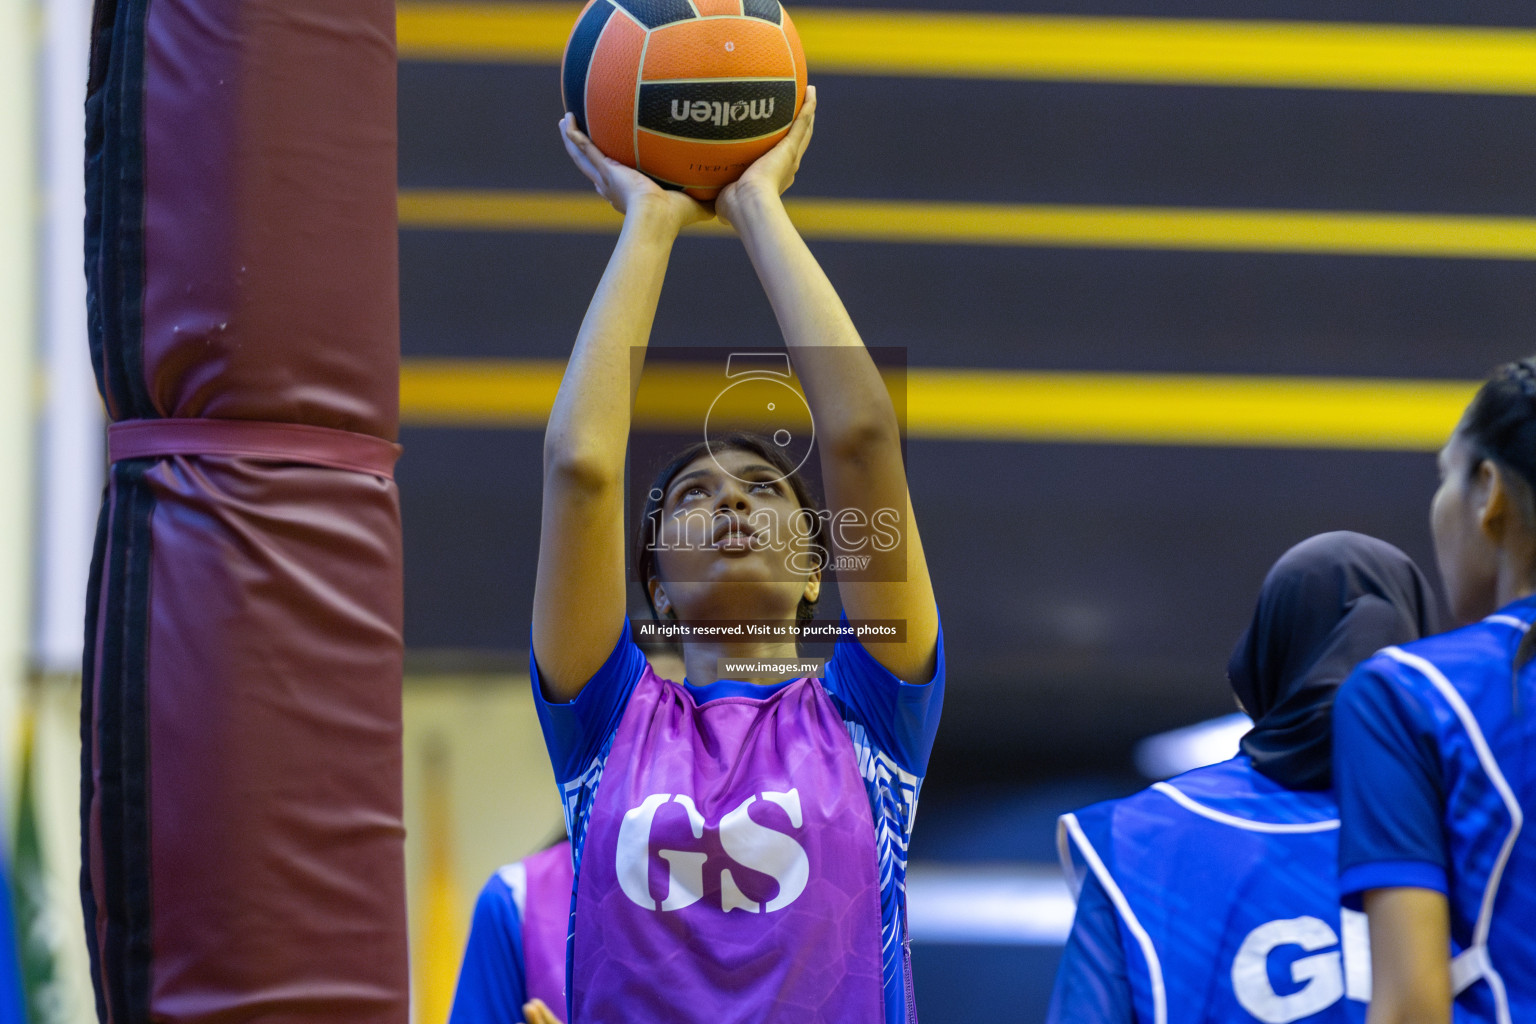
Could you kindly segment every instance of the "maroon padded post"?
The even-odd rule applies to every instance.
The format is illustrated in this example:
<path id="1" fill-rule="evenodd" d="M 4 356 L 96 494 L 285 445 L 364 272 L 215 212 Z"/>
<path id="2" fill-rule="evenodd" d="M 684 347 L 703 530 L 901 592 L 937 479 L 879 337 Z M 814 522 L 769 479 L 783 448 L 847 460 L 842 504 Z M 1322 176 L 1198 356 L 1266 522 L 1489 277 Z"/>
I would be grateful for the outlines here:
<path id="1" fill-rule="evenodd" d="M 398 497 L 392 477 L 398 414 L 398 283 L 395 205 L 395 63 L 392 0 L 97 0 L 87 107 L 87 269 L 93 361 L 111 419 L 111 467 L 93 562 L 82 712 L 82 891 L 100 1019 L 109 1022 L 403 1023 L 408 1019 L 400 732 L 401 554 Z"/>

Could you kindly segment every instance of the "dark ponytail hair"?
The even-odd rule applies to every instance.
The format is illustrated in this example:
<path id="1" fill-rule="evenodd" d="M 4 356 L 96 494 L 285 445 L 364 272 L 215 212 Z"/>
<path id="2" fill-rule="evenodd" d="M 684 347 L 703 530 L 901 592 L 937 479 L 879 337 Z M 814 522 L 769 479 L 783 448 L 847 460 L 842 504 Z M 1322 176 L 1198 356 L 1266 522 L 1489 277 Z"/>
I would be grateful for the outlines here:
<path id="1" fill-rule="evenodd" d="M 827 553 L 823 541 L 822 506 L 794 464 L 776 443 L 759 434 L 748 432 L 732 432 L 710 441 L 697 442 L 675 454 L 658 472 L 647 494 L 643 512 L 639 519 L 634 549 L 637 576 L 653 616 L 659 618 L 649 587 L 650 578 L 659 577 L 655 543 L 661 532 L 662 508 L 666 492 L 679 472 L 701 455 L 736 450 L 752 452 L 779 471 L 792 490 L 800 506 L 811 513 L 814 525 L 808 537 L 812 549 L 820 553 L 819 564 L 825 565 Z M 796 621 L 803 623 L 814 619 L 817 603 L 802 597 L 796 609 Z"/>
<path id="2" fill-rule="evenodd" d="M 1480 388 L 1465 413 L 1458 429 L 1473 449 L 1472 471 L 1483 461 L 1491 462 L 1523 484 L 1526 491 L 1521 507 L 1529 525 L 1536 527 L 1536 436 L 1536 357 L 1528 357 L 1499 366 Z M 1528 630 L 1515 651 L 1512 670 L 1515 675 L 1536 655 L 1536 629 Z M 1518 709 L 1518 692 L 1516 688 L 1515 697 Z"/>
<path id="3" fill-rule="evenodd" d="M 1515 474 L 1536 494 L 1536 356 L 1500 365 L 1480 388 L 1463 416 L 1460 431 L 1472 446 L 1476 459 L 1493 461 L 1508 472 Z"/>

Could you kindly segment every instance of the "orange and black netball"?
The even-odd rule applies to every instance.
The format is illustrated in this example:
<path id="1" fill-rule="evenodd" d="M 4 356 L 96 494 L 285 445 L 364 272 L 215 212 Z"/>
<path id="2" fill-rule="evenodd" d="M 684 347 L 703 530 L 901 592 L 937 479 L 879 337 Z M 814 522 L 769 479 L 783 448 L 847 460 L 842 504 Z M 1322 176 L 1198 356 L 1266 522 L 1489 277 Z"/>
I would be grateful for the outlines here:
<path id="1" fill-rule="evenodd" d="M 607 156 L 644 172 L 665 187 L 680 189 L 701 200 L 711 199 L 786 134 L 804 99 L 807 78 L 803 50 L 790 17 L 777 0 L 591 0 L 579 16 L 565 50 L 562 71 L 563 102 L 580 127 Z"/>

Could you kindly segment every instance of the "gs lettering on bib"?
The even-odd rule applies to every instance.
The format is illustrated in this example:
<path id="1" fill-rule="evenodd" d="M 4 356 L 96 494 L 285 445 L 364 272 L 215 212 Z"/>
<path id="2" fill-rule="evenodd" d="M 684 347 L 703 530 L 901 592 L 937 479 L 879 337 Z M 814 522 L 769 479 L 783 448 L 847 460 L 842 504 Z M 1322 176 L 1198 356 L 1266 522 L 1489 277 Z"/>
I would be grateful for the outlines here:
<path id="1" fill-rule="evenodd" d="M 573 1024 L 630 1024 L 635 1021 L 872 1024 L 883 1021 L 880 890 L 871 811 L 847 729 L 818 680 L 798 679 L 762 700 L 726 696 L 700 705 L 683 686 L 658 677 L 647 667 L 625 707 L 592 807 L 578 881 L 571 971 Z"/>
<path id="2" fill-rule="evenodd" d="M 1242 1008 L 1263 1024 L 1291 1024 L 1338 1005 L 1344 997 L 1362 1004 L 1369 1003 L 1371 986 L 1368 931 L 1365 914 L 1342 909 L 1338 934 L 1328 923 L 1314 916 L 1269 921 L 1249 931 L 1233 959 L 1230 975 L 1233 992 Z M 1307 955 L 1293 956 L 1286 971 L 1276 971 L 1273 963 L 1291 949 Z M 1287 980 L 1285 995 L 1280 993 L 1275 982 L 1276 975 Z"/>
<path id="3" fill-rule="evenodd" d="M 792 831 L 784 833 L 755 821 L 747 811 L 759 797 L 753 795 L 711 827 L 725 855 L 740 869 L 746 867 L 773 879 L 778 893 L 765 903 L 747 899 L 728 867 L 719 868 L 720 909 L 752 912 L 774 911 L 792 903 L 805 890 L 809 879 L 809 860 L 804 847 L 791 834 L 804 826 L 798 790 L 792 788 L 788 793 L 767 792 L 762 797 L 786 810 Z M 639 907 L 673 912 L 698 902 L 704 895 L 704 869 L 709 859 L 707 853 L 672 849 L 658 849 L 656 855 L 668 863 L 667 896 L 658 904 L 650 894 L 651 845 L 657 813 L 670 799 L 684 808 L 692 840 L 703 840 L 707 823 L 688 795 L 652 794 L 639 806 L 626 813 L 620 826 L 615 865 L 621 889 Z M 690 845 L 686 834 L 677 845 Z"/>

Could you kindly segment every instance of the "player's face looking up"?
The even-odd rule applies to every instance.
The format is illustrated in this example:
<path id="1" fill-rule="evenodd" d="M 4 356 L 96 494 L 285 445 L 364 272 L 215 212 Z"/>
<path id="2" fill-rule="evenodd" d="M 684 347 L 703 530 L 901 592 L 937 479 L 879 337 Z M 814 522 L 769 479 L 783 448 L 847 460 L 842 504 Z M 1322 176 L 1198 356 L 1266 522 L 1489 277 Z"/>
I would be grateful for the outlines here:
<path id="1" fill-rule="evenodd" d="M 661 616 L 696 621 L 716 619 L 793 619 L 803 616 L 820 595 L 820 561 L 813 541 L 818 525 L 815 509 L 806 506 L 784 467 L 748 447 L 715 448 L 713 456 L 707 449 L 682 464 L 662 486 L 659 508 L 646 517 L 651 560 L 646 582 L 653 605 Z"/>

